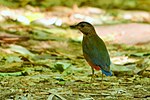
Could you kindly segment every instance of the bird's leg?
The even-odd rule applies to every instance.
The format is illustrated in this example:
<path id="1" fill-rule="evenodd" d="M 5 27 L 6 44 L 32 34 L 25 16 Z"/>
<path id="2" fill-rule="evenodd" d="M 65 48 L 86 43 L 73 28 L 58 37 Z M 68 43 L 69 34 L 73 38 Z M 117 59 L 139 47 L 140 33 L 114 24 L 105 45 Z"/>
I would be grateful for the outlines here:
<path id="1" fill-rule="evenodd" d="M 94 81 L 92 80 L 95 80 L 94 70 L 93 67 L 91 67 L 92 71 L 91 83 L 92 82 Z"/>
<path id="2" fill-rule="evenodd" d="M 103 83 L 103 72 L 102 75 L 102 80 L 101 80 Z"/>
<path id="3" fill-rule="evenodd" d="M 104 78 L 103 73 L 102 74 L 101 85 L 100 85 L 102 89 L 105 88 L 103 82 L 103 76 Z"/>

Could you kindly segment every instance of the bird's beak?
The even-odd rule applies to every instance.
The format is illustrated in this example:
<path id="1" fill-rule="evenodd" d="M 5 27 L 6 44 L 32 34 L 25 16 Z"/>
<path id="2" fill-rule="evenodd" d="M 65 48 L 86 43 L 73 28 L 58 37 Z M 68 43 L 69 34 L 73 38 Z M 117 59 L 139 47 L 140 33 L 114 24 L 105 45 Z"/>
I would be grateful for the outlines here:
<path id="1" fill-rule="evenodd" d="M 77 25 L 72 25 L 69 27 L 73 29 L 77 28 Z"/>

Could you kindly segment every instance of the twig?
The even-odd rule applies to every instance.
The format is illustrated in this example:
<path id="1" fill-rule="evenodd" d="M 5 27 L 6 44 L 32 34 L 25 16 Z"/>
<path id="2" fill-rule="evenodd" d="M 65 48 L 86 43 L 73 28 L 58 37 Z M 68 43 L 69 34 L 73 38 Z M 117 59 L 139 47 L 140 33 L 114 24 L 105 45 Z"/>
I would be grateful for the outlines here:
<path id="1" fill-rule="evenodd" d="M 53 100 L 53 97 L 56 96 L 62 100 L 67 100 L 65 98 L 58 94 L 54 92 L 50 91 L 49 91 L 51 94 L 48 98 L 47 100 Z"/>

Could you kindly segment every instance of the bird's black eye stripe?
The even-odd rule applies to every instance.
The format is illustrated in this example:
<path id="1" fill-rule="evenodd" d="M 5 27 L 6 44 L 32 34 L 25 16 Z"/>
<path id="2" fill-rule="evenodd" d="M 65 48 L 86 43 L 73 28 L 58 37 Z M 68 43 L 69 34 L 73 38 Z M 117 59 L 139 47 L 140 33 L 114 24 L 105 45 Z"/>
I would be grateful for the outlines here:
<path id="1" fill-rule="evenodd" d="M 82 24 L 80 26 L 82 27 L 86 26 Z"/>

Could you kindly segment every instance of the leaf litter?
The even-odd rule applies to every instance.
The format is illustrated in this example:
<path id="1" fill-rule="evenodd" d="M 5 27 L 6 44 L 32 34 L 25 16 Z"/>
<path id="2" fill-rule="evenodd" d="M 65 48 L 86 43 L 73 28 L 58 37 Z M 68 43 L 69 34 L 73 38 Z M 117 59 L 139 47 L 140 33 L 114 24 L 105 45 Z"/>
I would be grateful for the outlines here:
<path id="1" fill-rule="evenodd" d="M 0 98 L 5 99 L 27 99 L 31 100 L 38 99 L 43 99 L 50 100 L 54 99 L 67 100 L 85 100 L 118 99 L 150 99 L 150 78 L 149 80 L 150 72 L 150 59 L 149 50 L 150 52 L 149 44 L 139 45 L 130 45 L 111 43 L 111 39 L 106 40 L 107 46 L 110 52 L 112 62 L 112 66 L 111 66 L 114 76 L 110 77 L 104 77 L 103 82 L 101 76 L 101 72 L 95 72 L 95 79 L 93 83 L 90 80 L 91 69 L 87 63 L 86 63 L 82 54 L 81 43 L 81 34 L 74 30 L 69 29 L 69 27 L 62 27 L 54 26 L 48 27 L 37 25 L 23 25 L 29 23 L 23 23 L 23 24 L 11 22 L 5 22 L 0 25 L 1 30 L 0 32 L 7 34 L 8 36 L 14 34 L 18 36 L 30 36 L 25 42 L 24 40 L 12 42 L 7 42 L 5 38 L 0 40 L 6 42 L 1 42 L 0 53 L 0 91 L 4 91 L 0 93 Z M 26 16 L 31 20 L 35 20 L 30 14 Z M 80 15 L 71 15 L 77 17 L 83 17 Z M 111 16 L 107 16 L 106 18 L 111 20 Z M 61 21 L 56 24 L 60 25 Z M 39 13 L 35 15 L 41 16 Z M 102 20 L 105 21 L 105 18 Z"/>

